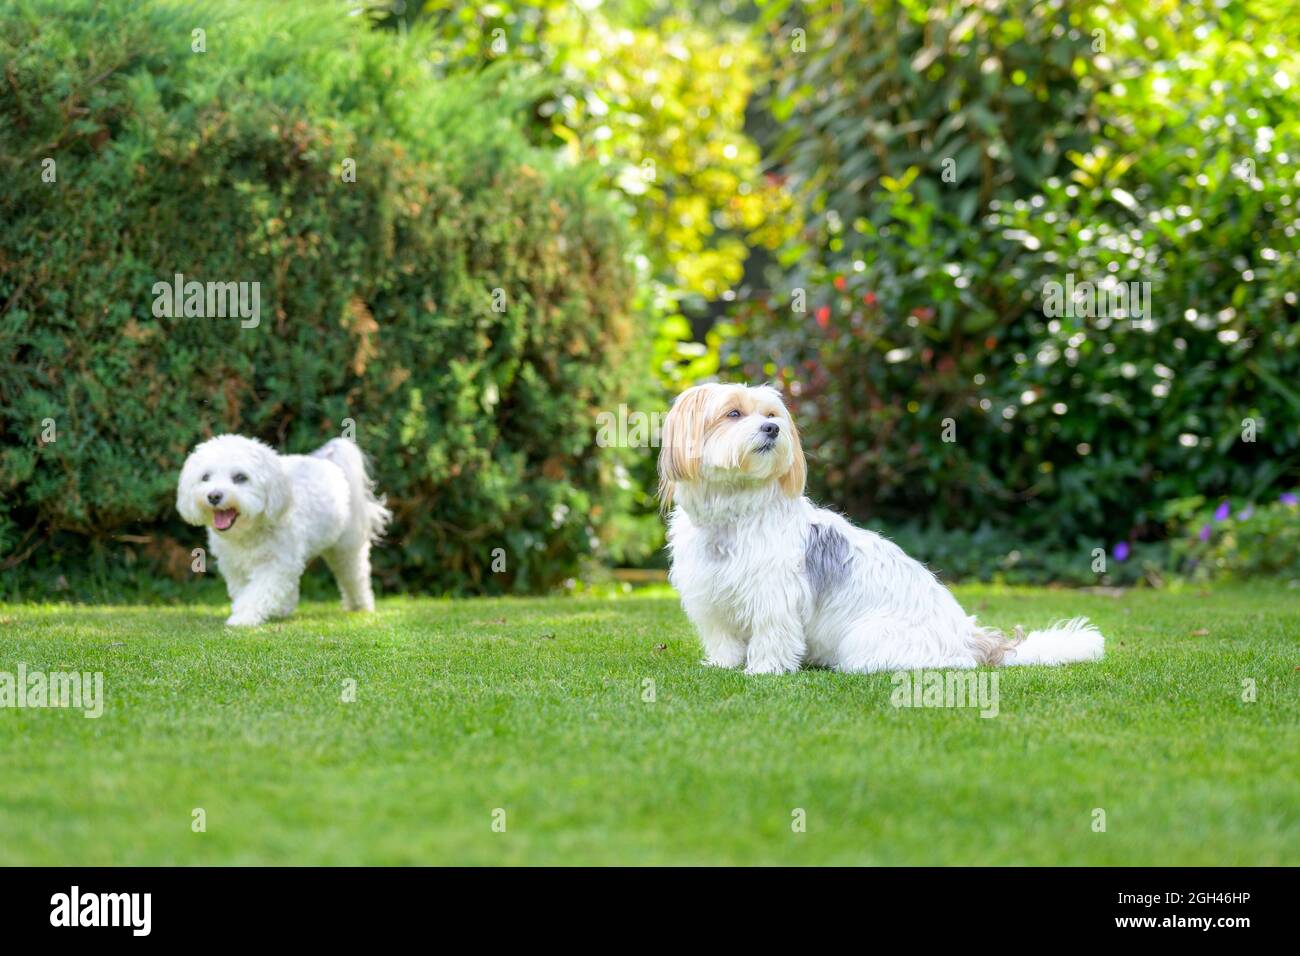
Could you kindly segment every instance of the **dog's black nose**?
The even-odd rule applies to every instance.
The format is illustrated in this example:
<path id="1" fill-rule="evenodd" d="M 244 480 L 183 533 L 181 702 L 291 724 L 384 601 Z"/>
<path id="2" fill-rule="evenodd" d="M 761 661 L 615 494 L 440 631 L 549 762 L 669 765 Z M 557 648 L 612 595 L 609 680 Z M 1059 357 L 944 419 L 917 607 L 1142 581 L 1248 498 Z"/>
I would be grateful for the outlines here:
<path id="1" fill-rule="evenodd" d="M 218 491 L 214 491 L 207 494 L 207 499 L 211 505 L 217 505 L 222 501 L 223 493 Z"/>
<path id="2" fill-rule="evenodd" d="M 779 432 L 779 426 L 776 422 L 768 420 L 760 428 L 760 432 L 770 438 L 775 438 Z"/>

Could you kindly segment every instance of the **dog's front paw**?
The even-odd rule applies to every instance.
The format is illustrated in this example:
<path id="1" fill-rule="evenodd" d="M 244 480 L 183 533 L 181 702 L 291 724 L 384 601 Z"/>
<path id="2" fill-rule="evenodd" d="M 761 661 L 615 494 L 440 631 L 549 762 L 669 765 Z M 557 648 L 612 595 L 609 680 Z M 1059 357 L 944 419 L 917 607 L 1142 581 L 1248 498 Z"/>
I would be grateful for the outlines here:
<path id="1" fill-rule="evenodd" d="M 734 669 L 740 666 L 744 663 L 743 657 L 738 660 L 721 659 L 721 658 L 711 656 L 702 659 L 700 663 L 705 666 L 727 669 Z"/>
<path id="2" fill-rule="evenodd" d="M 798 667 L 785 665 L 778 661 L 752 661 L 747 664 L 744 672 L 748 675 L 773 674 L 784 674 L 794 672 Z"/>
<path id="3" fill-rule="evenodd" d="M 225 625 L 229 627 L 253 627 L 258 626 L 265 622 L 265 618 L 245 612 L 235 612 L 225 621 Z"/>

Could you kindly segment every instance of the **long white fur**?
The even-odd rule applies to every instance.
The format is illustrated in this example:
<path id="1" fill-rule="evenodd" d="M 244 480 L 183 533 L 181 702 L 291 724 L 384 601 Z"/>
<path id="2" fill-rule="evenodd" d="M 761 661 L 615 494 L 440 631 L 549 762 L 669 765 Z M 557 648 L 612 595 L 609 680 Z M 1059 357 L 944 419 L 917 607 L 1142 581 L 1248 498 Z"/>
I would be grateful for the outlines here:
<path id="1" fill-rule="evenodd" d="M 773 388 L 710 384 L 695 387 L 679 396 L 665 422 L 660 461 L 661 495 L 674 505 L 669 521 L 670 578 L 703 642 L 707 664 L 744 670 L 750 674 L 787 673 L 808 665 L 858 672 L 936 668 L 969 668 L 984 664 L 1056 664 L 1102 658 L 1104 637 L 1083 618 L 1061 623 L 1018 640 L 977 624 L 932 573 L 890 541 L 810 502 L 803 494 L 803 457 L 796 428 L 778 393 Z M 828 541 L 837 546 L 836 534 L 843 538 L 842 560 L 824 561 L 826 555 L 842 556 L 834 547 L 821 555 L 809 551 L 810 541 Z M 780 427 L 774 443 L 759 431 L 769 421 Z M 806 565 L 811 554 L 818 566 Z"/>
<path id="2" fill-rule="evenodd" d="M 375 494 L 360 449 L 348 439 L 335 438 L 310 455 L 281 456 L 262 442 L 236 435 L 220 435 L 197 446 L 184 463 L 178 485 L 177 510 L 189 524 L 207 526 L 209 550 L 226 582 L 233 609 L 225 624 L 251 627 L 292 613 L 298 603 L 300 578 L 311 560 L 322 555 L 336 578 L 346 610 L 372 611 L 374 606 L 369 549 L 380 537 L 391 515 Z M 214 527 L 214 512 L 231 508 L 239 514 L 228 531 Z M 208 495 L 220 496 L 215 506 Z"/>

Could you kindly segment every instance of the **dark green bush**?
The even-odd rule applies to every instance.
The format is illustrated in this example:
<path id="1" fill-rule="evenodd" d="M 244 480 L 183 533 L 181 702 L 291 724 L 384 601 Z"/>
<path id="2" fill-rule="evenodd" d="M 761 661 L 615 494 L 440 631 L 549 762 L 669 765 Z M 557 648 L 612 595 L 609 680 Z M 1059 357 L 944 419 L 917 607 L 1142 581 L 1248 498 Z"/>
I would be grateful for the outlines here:
<path id="1" fill-rule="evenodd" d="M 1269 55 L 1262 23 L 1228 14 L 1222 23 L 1189 17 L 1182 31 L 1168 38 L 1140 23 L 1137 35 L 1165 43 L 1140 71 L 1135 63 L 1097 100 L 1107 128 L 1066 179 L 1046 181 L 1039 196 L 997 208 L 989 221 L 1015 252 L 1023 313 L 1012 347 L 1024 360 L 990 378 L 988 393 L 995 408 L 1016 407 L 1024 458 L 1052 462 L 1054 477 L 1042 482 L 1042 521 L 1074 529 L 1108 529 L 1116 539 L 1159 535 L 1165 503 L 1188 497 L 1261 499 L 1293 486 L 1300 462 L 1300 433 L 1294 425 L 1300 406 L 1300 324 L 1296 196 L 1300 182 L 1300 107 L 1285 75 L 1300 66 L 1295 50 Z M 1150 283 L 1149 314 L 1139 319 L 1100 317 L 1044 317 L 1045 283 L 1064 283 L 1069 275 L 1077 281 Z M 1206 27 L 1193 55 L 1186 52 L 1189 32 L 1198 24 Z M 1035 396 L 1032 405 L 1016 399 L 1023 392 Z"/>
<path id="2" fill-rule="evenodd" d="M 462 79 L 429 80 L 411 40 L 372 31 L 337 5 L 212 4 L 194 7 L 23 1 L 0 24 L 0 434 L 0 564 L 9 580 L 76 580 L 123 569 L 185 577 L 201 534 L 180 524 L 172 512 L 175 475 L 189 448 L 210 433 L 236 430 L 300 453 L 352 427 L 397 515 L 388 543 L 376 557 L 383 586 L 488 591 L 544 587 L 572 574 L 583 557 L 597 551 L 619 501 L 612 458 L 596 445 L 595 415 L 624 397 L 625 356 L 636 341 L 628 313 L 634 290 L 620 215 L 582 167 L 561 167 L 525 142 L 509 82 Z M 178 273 L 200 281 L 258 281 L 261 291 L 261 325 L 244 330 L 238 319 L 154 318 L 152 286 Z M 206 53 L 192 52 L 193 29 L 205 30 Z M 57 183 L 42 181 L 44 159 L 56 161 Z M 491 573 L 495 548 L 503 549 L 507 572 Z M 344 182 L 344 160 L 355 160 L 355 182 Z M 41 438 L 48 418 L 57 440 Z"/>
<path id="3" fill-rule="evenodd" d="M 782 171 L 800 187 L 816 228 L 788 250 L 772 295 L 740 306 L 729 358 L 734 377 L 776 379 L 793 394 L 816 464 L 810 471 L 814 494 L 845 510 L 892 525 L 916 519 L 972 533 L 987 525 L 1034 549 L 1064 548 L 1086 567 L 1092 541 L 1133 545 L 1163 535 L 1163 503 L 1188 494 L 1257 496 L 1292 484 L 1297 468 L 1300 353 L 1297 349 L 1295 195 L 1300 109 L 1273 74 L 1296 76 L 1296 50 L 1268 38 L 1293 35 L 1296 21 L 1270 22 L 1256 13 L 1269 4 L 1187 5 L 1016 3 L 986 7 L 816 1 L 784 12 L 773 29 L 789 50 L 791 29 L 807 29 L 807 53 L 786 52 L 769 109 L 791 119 L 794 141 L 781 143 Z M 1111 317 L 1056 318 L 1045 314 L 1046 283 L 1118 278 L 1151 284 L 1151 312 L 1141 324 Z M 1242 441 L 1248 418 L 1258 430 L 1256 441 Z"/>

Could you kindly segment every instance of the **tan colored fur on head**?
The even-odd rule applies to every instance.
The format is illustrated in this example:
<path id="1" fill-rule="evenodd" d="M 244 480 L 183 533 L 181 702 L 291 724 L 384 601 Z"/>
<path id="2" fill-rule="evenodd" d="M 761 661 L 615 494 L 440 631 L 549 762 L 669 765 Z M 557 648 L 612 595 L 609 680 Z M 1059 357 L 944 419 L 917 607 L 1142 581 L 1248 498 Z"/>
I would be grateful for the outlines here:
<path id="1" fill-rule="evenodd" d="M 790 468 L 779 480 L 780 486 L 787 496 L 797 498 L 802 496 L 806 487 L 807 471 L 807 465 L 798 430 L 792 418 L 787 413 L 787 420 L 793 445 L 793 460 Z"/>
<path id="2" fill-rule="evenodd" d="M 792 459 L 790 467 L 776 479 L 783 492 L 792 497 L 802 496 L 806 482 L 806 461 L 797 429 L 778 392 L 769 386 L 754 387 L 710 383 L 689 388 L 677 397 L 664 420 L 659 459 L 659 495 L 661 507 L 665 512 L 671 509 L 676 483 L 699 480 L 701 474 L 704 446 L 713 431 L 728 424 L 724 414 L 728 408 L 734 408 L 748 415 L 761 407 L 772 409 L 773 416 L 779 412 L 791 443 Z"/>
<path id="3" fill-rule="evenodd" d="M 677 482 L 692 480 L 699 477 L 700 459 L 699 451 L 706 425 L 710 394 L 709 386 L 702 385 L 689 388 L 675 399 L 664 421 L 658 467 L 659 475 L 659 497 L 662 510 L 667 512 L 671 507 L 674 487 Z"/>

